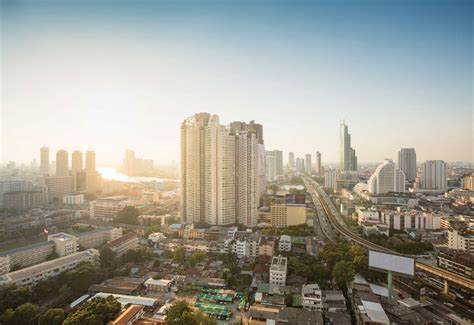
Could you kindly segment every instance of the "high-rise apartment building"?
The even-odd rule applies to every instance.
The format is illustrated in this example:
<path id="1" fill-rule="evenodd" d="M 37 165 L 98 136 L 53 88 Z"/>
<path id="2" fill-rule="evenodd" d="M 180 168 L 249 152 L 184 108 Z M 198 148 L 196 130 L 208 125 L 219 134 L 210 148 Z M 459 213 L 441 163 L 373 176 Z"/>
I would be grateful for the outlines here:
<path id="1" fill-rule="evenodd" d="M 295 167 L 295 159 L 294 152 L 289 152 L 288 161 L 288 165 L 289 169 L 294 169 Z"/>
<path id="2" fill-rule="evenodd" d="M 59 176 L 66 176 L 70 173 L 69 172 L 68 152 L 64 150 L 58 150 L 56 154 L 56 175 Z"/>
<path id="3" fill-rule="evenodd" d="M 420 185 L 421 189 L 432 190 L 438 190 L 443 191 L 447 189 L 446 167 L 446 163 L 442 160 L 429 160 L 421 164 L 421 183 Z"/>
<path id="4" fill-rule="evenodd" d="M 417 169 L 416 164 L 416 153 L 414 148 L 401 148 L 401 149 L 398 154 L 398 165 L 400 170 L 404 172 L 407 181 L 414 181 L 416 177 L 416 173 Z"/>
<path id="5" fill-rule="evenodd" d="M 318 150 L 316 153 L 315 170 L 316 174 L 320 174 L 322 173 L 321 158 L 321 154 Z"/>
<path id="6" fill-rule="evenodd" d="M 397 168 L 395 164 L 392 159 L 385 159 L 384 162 L 377 167 L 374 173 L 370 178 L 368 182 L 368 188 L 370 193 L 378 194 L 382 194 L 392 192 L 405 192 L 405 177 L 404 172 Z"/>
<path id="7" fill-rule="evenodd" d="M 60 202 L 65 195 L 72 194 L 74 191 L 74 181 L 72 176 L 67 175 L 65 176 L 44 176 L 44 183 L 48 190 L 48 197 L 49 201 L 56 201 Z"/>
<path id="8" fill-rule="evenodd" d="M 87 151 L 86 153 L 86 157 L 85 166 L 87 174 L 92 174 L 96 172 L 96 156 L 94 151 Z"/>
<path id="9" fill-rule="evenodd" d="M 463 188 L 467 190 L 474 191 L 474 173 L 470 174 L 472 175 L 468 175 L 464 177 L 463 178 Z"/>
<path id="10" fill-rule="evenodd" d="M 276 168 L 276 175 L 278 176 L 283 175 L 283 151 L 279 150 L 275 150 L 272 152 L 274 152 Z"/>
<path id="11" fill-rule="evenodd" d="M 351 136 L 348 132 L 348 127 L 343 121 L 340 126 L 340 171 L 357 171 L 357 157 L 355 151 L 351 146 Z"/>
<path id="12" fill-rule="evenodd" d="M 40 148 L 40 175 L 49 174 L 49 148 L 45 146 Z"/>
<path id="13" fill-rule="evenodd" d="M 266 169 L 265 167 L 266 173 L 266 180 L 269 182 L 275 181 L 277 173 L 276 172 L 276 161 L 275 152 L 273 151 L 267 151 L 266 154 Z"/>
<path id="14" fill-rule="evenodd" d="M 265 186 L 265 153 L 263 145 L 263 129 L 261 125 L 254 123 L 234 122 L 228 127 L 219 124 L 219 116 L 206 113 L 199 113 L 183 121 L 181 128 L 181 216 L 183 222 L 192 223 L 203 221 L 216 225 L 228 225 L 237 222 L 249 227 L 257 226 L 257 210 L 259 202 L 259 193 L 263 193 Z"/>
<path id="15" fill-rule="evenodd" d="M 311 175 L 312 171 L 312 163 L 311 154 L 306 154 L 305 157 L 305 172 L 309 175 Z"/>
<path id="16" fill-rule="evenodd" d="M 296 171 L 300 172 L 304 172 L 306 171 L 305 168 L 305 162 L 303 158 L 298 158 L 300 157 L 296 158 Z"/>
<path id="17" fill-rule="evenodd" d="M 72 162 L 71 169 L 73 173 L 74 175 L 74 173 L 83 169 L 83 155 L 81 151 L 80 151 L 77 150 L 72 153 Z"/>

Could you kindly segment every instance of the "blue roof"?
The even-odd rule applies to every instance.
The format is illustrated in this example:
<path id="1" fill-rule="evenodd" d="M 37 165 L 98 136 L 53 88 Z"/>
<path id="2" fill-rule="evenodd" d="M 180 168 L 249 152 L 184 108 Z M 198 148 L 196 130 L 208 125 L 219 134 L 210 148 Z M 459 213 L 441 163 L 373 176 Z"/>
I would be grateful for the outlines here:
<path id="1" fill-rule="evenodd" d="M 172 224 L 168 227 L 173 228 L 181 228 L 182 226 L 182 224 Z"/>
<path id="2" fill-rule="evenodd" d="M 12 249 L 5 251 L 0 252 L 0 256 L 8 256 L 22 251 L 26 251 L 35 248 L 51 246 L 54 246 L 54 242 L 52 241 L 44 241 L 46 242 L 42 242 L 26 246 L 24 246 Z"/>

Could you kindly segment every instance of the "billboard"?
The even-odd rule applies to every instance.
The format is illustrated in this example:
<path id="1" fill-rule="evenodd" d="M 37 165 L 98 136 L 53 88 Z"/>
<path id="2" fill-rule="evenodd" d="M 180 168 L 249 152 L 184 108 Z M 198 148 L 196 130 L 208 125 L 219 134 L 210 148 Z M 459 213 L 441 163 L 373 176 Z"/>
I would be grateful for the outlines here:
<path id="1" fill-rule="evenodd" d="M 380 271 L 385 272 L 391 271 L 395 273 L 400 275 L 411 276 L 415 276 L 415 259 L 413 258 L 407 257 L 386 253 L 379 252 L 375 251 L 369 251 L 369 268 Z"/>

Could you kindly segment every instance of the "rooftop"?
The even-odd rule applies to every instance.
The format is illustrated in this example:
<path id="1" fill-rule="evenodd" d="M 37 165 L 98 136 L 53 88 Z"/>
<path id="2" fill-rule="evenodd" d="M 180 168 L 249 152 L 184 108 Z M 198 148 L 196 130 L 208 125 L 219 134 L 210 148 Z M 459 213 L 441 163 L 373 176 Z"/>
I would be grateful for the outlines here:
<path id="1" fill-rule="evenodd" d="M 120 237 L 110 241 L 107 244 L 107 246 L 111 247 L 118 246 L 127 241 L 130 240 L 135 237 L 136 239 L 137 235 L 135 232 L 129 232 Z"/>
<path id="2" fill-rule="evenodd" d="M 15 248 L 8 250 L 0 252 L 0 256 L 7 256 L 24 251 L 27 251 L 35 248 L 46 247 L 54 247 L 55 245 L 53 241 L 45 241 L 43 242 L 42 242 L 26 246 Z"/>
<path id="3" fill-rule="evenodd" d="M 131 305 L 125 310 L 121 313 L 119 315 L 117 318 L 109 323 L 111 325 L 125 325 L 129 324 L 130 320 L 133 318 L 142 311 L 144 307 L 139 305 Z"/>

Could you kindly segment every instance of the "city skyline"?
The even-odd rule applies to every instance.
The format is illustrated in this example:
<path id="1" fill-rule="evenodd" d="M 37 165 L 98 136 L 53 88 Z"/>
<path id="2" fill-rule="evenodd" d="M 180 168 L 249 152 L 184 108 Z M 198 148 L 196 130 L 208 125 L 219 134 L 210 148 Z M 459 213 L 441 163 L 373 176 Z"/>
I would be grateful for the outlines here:
<path id="1" fill-rule="evenodd" d="M 342 7 L 335 3 L 302 1 L 292 7 L 285 1 L 264 5 L 205 2 L 201 7 L 191 3 L 145 2 L 135 6 L 119 1 L 113 6 L 105 2 L 74 2 L 53 5 L 46 1 L 2 2 L 2 62 L 3 78 L 0 162 L 39 160 L 38 147 L 49 146 L 51 157 L 58 150 L 96 150 L 98 165 L 120 165 L 125 148 L 134 149 L 140 156 L 155 160 L 157 164 L 179 161 L 179 123 L 188 116 L 203 111 L 220 115 L 223 125 L 235 120 L 256 120 L 263 125 L 267 150 L 283 150 L 285 159 L 291 150 L 298 158 L 317 149 L 324 156 L 323 164 L 339 162 L 339 122 L 346 119 L 359 162 L 379 162 L 386 158 L 396 159 L 400 148 L 416 148 L 417 161 L 436 160 L 473 162 L 472 74 L 465 67 L 472 63 L 472 2 L 459 2 L 457 6 L 448 6 L 446 1 L 434 1 L 435 6 L 422 1 L 377 3 L 368 1 Z M 86 12 L 90 14 L 86 20 L 80 18 Z M 381 26 L 379 17 L 385 18 Z"/>

